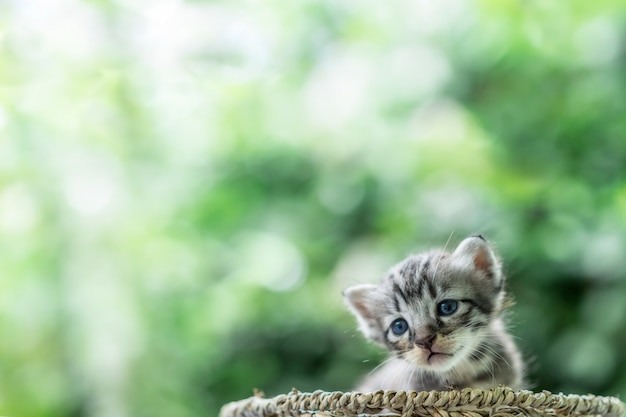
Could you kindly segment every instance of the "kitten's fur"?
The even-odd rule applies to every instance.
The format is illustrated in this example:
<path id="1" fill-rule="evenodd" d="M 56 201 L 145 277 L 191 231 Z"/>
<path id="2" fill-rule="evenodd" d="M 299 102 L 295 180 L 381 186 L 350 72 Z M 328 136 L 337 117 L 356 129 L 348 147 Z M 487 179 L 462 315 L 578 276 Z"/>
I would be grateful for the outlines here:
<path id="1" fill-rule="evenodd" d="M 365 336 L 387 348 L 394 356 L 367 377 L 360 387 L 359 391 L 372 391 L 380 389 L 413 390 L 443 390 L 468 387 L 486 389 L 502 384 L 515 389 L 521 389 L 523 376 L 521 357 L 511 337 L 506 331 L 501 318 L 505 300 L 504 279 L 500 265 L 490 246 L 482 236 L 473 236 L 462 241 L 453 253 L 437 250 L 410 256 L 392 268 L 379 285 L 365 284 L 353 286 L 344 291 L 345 302 L 356 317 Z"/>

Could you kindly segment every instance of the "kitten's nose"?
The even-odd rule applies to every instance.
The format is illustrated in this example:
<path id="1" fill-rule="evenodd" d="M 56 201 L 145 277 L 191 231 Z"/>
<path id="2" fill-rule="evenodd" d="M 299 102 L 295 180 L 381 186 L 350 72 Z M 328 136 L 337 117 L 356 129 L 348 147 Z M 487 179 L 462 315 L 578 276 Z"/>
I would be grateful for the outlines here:
<path id="1" fill-rule="evenodd" d="M 430 350 L 434 341 L 436 337 L 436 335 L 430 335 L 426 337 L 421 339 L 416 340 L 415 343 L 416 345 L 426 349 Z"/>

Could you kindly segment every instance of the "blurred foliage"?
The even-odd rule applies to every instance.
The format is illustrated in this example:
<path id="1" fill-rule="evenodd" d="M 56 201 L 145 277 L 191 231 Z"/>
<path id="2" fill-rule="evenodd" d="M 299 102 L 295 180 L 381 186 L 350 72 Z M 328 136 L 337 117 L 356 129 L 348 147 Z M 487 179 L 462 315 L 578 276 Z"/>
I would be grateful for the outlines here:
<path id="1" fill-rule="evenodd" d="M 510 324 L 529 363 L 529 379 L 535 389 L 626 396 L 626 286 L 626 117 L 626 6 L 618 0 L 556 2 L 473 0 L 374 2 L 353 1 L 251 1 L 9 0 L 0 7 L 0 414 L 16 416 L 214 416 L 224 402 L 249 396 L 255 387 L 272 395 L 298 389 L 348 390 L 385 355 L 362 339 L 341 301 L 341 289 L 353 283 L 374 281 L 405 254 L 481 232 L 493 241 L 503 259 L 515 301 Z"/>

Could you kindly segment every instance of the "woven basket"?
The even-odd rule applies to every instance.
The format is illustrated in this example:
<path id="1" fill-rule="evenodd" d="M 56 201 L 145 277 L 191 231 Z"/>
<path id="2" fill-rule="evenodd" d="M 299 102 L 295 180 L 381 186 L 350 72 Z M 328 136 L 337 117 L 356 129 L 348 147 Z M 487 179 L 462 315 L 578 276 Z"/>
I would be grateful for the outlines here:
<path id="1" fill-rule="evenodd" d="M 616 398 L 587 395 L 575 395 L 553 394 L 547 391 L 535 393 L 530 391 L 514 391 L 503 386 L 489 390 L 466 389 L 440 392 L 436 391 L 378 391 L 370 393 L 350 392 L 332 392 L 316 391 L 312 393 L 301 393 L 294 389 L 291 393 L 266 399 L 259 395 L 243 400 L 226 404 L 220 412 L 220 417 L 248 417 L 309 416 L 323 417 L 356 416 L 449 417 L 515 417 L 528 416 L 532 417 L 593 416 L 620 417 L 624 415 L 625 405 Z"/>

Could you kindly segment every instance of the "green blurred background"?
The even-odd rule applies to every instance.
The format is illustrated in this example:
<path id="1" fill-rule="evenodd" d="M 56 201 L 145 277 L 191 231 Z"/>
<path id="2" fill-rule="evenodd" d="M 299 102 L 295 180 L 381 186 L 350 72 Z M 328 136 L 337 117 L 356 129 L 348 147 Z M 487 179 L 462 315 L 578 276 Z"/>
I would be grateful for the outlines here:
<path id="1" fill-rule="evenodd" d="M 296 0 L 150 1 L 146 0 L 0 0 L 0 416 L 212 416 L 224 402 L 249 396 L 256 387 L 272 396 L 292 389 L 348 390 L 385 355 L 364 341 L 341 300 L 340 291 L 351 284 L 376 281 L 388 267 L 408 254 L 477 232 L 487 235 L 502 257 L 515 301 L 510 323 L 528 362 L 532 389 L 626 396 L 626 27 L 626 6 L 622 0 L 521 1 L 503 0 Z"/>

